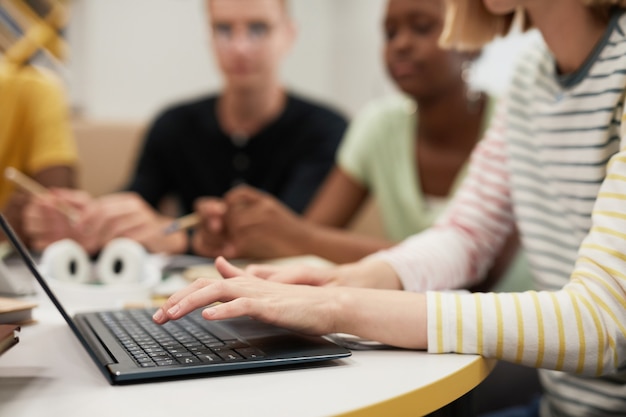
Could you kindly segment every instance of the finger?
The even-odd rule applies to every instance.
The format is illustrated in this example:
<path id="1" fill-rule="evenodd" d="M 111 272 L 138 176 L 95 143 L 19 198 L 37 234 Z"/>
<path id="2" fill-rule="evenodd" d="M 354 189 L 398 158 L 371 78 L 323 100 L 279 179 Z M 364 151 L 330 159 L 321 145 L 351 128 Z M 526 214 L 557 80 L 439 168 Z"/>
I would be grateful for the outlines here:
<path id="1" fill-rule="evenodd" d="M 200 211 L 205 208 L 209 208 L 215 206 L 215 205 L 224 204 L 223 200 L 215 197 L 199 197 L 201 198 L 197 198 L 194 202 L 194 207 L 195 211 Z"/>
<path id="2" fill-rule="evenodd" d="M 197 290 L 189 293 L 177 302 L 172 305 L 168 310 L 162 308 L 165 317 L 170 320 L 176 320 L 186 315 L 199 308 L 206 307 L 216 302 L 228 302 L 234 299 L 245 295 L 246 289 L 240 285 L 234 285 L 222 280 L 205 280 L 204 286 Z"/>
<path id="3" fill-rule="evenodd" d="M 237 276 L 246 276 L 245 271 L 233 265 L 226 260 L 223 256 L 220 256 L 216 259 L 215 264 L 216 268 L 221 275 L 225 278 L 231 278 Z"/>
<path id="4" fill-rule="evenodd" d="M 211 284 L 214 280 L 200 278 L 195 280 L 192 284 L 177 292 L 170 296 L 166 302 L 157 310 L 153 316 L 154 321 L 160 324 L 164 323 L 170 320 L 170 317 L 167 312 L 172 309 L 176 305 L 183 299 L 193 293 L 198 291 Z"/>
<path id="5" fill-rule="evenodd" d="M 283 267 L 274 265 L 252 264 L 245 267 L 245 272 L 253 275 L 260 278 L 267 279 L 284 269 Z"/>
<path id="6" fill-rule="evenodd" d="M 231 301 L 211 306 L 203 310 L 202 317 L 208 320 L 219 320 L 247 316 L 257 319 L 263 319 L 262 311 L 260 311 L 258 302 L 251 298 L 238 298 Z"/>
<path id="7" fill-rule="evenodd" d="M 202 223 L 200 229 L 204 228 L 205 231 L 215 234 L 219 234 L 223 232 L 224 228 L 224 213 L 210 212 L 205 210 L 205 211 L 198 213 L 200 214 Z"/>
<path id="8" fill-rule="evenodd" d="M 61 200 L 65 203 L 69 205 L 76 210 L 80 210 L 92 202 L 92 198 L 87 192 L 72 189 L 58 188 L 50 188 L 50 194 Z"/>
<path id="9" fill-rule="evenodd" d="M 201 217 L 203 222 L 208 230 L 214 233 L 220 233 L 223 229 L 223 219 L 227 210 L 226 204 L 221 200 L 213 198 L 203 198 L 196 201 L 195 206 L 195 210 Z"/>
<path id="10" fill-rule="evenodd" d="M 254 203 L 263 199 L 266 194 L 259 190 L 244 184 L 245 185 L 240 185 L 234 188 L 225 195 L 224 199 L 230 210 L 230 208 L 242 205 L 245 206 Z"/>

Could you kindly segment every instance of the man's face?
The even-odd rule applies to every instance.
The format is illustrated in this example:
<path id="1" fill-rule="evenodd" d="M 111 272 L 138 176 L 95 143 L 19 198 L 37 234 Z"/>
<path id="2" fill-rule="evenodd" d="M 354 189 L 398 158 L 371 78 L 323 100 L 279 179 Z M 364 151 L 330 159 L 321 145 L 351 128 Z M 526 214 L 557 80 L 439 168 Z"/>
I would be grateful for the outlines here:
<path id="1" fill-rule="evenodd" d="M 294 35 L 292 25 L 281 0 L 208 0 L 209 20 L 215 54 L 220 68 L 229 87 L 237 89 L 257 88 L 269 82 L 278 77 L 280 63 L 290 46 Z"/>

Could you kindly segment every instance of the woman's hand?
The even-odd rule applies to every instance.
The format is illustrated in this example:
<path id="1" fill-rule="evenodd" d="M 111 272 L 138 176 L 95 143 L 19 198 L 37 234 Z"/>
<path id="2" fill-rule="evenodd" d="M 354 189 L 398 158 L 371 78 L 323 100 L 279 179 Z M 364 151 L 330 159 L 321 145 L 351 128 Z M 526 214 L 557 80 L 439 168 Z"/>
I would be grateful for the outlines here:
<path id="1" fill-rule="evenodd" d="M 209 307 L 203 311 L 203 318 L 210 320 L 215 320 L 243 316 L 250 316 L 259 320 L 304 333 L 320 335 L 337 331 L 335 319 L 340 316 L 338 298 L 332 292 L 332 288 L 286 285 L 268 281 L 255 277 L 232 265 L 221 257 L 216 260 L 216 268 L 227 280 L 199 279 L 188 287 L 171 296 L 169 300 L 154 314 L 154 320 L 161 324 L 181 317 L 195 310 L 217 302 L 221 303 Z"/>
<path id="2" fill-rule="evenodd" d="M 217 320 L 245 316 L 249 316 L 261 321 L 307 334 L 320 335 L 339 332 L 352 334 L 391 345 L 409 348 L 423 348 L 427 347 L 426 326 L 426 297 L 422 294 L 397 291 L 341 287 L 316 287 L 305 285 L 292 285 L 264 280 L 235 267 L 221 257 L 216 260 L 216 267 L 226 280 L 201 279 L 175 294 L 154 314 L 153 319 L 159 325 L 177 319 L 199 308 L 205 308 L 201 315 L 208 320 Z"/>
<path id="3" fill-rule="evenodd" d="M 249 274 L 271 281 L 283 283 L 319 286 L 342 286 L 368 288 L 391 289 L 402 289 L 401 283 L 396 273 L 386 262 L 371 260 L 336 266 L 312 266 L 303 264 L 295 265 L 275 265 L 253 264 L 246 267 L 245 271 Z"/>

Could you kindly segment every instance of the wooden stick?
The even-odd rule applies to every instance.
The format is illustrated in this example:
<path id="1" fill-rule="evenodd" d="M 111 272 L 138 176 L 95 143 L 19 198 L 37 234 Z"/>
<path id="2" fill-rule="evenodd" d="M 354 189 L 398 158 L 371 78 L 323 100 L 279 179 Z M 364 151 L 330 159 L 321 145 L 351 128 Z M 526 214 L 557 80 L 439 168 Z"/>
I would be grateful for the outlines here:
<path id="1" fill-rule="evenodd" d="M 48 189 L 31 178 L 16 169 L 12 167 L 7 167 L 5 170 L 5 177 L 24 190 L 34 195 L 42 195 L 48 193 Z"/>
<path id="2" fill-rule="evenodd" d="M 44 186 L 18 170 L 12 167 L 7 167 L 4 174 L 6 178 L 27 192 L 34 195 L 45 195 L 50 191 Z M 64 204 L 56 206 L 72 223 L 76 222 L 78 217 L 77 213 L 70 207 Z"/>
<path id="3" fill-rule="evenodd" d="M 196 213 L 192 213 L 185 216 L 183 216 L 173 221 L 164 231 L 165 234 L 169 234 L 184 230 L 193 227 L 197 225 L 201 222 L 201 217 Z"/>

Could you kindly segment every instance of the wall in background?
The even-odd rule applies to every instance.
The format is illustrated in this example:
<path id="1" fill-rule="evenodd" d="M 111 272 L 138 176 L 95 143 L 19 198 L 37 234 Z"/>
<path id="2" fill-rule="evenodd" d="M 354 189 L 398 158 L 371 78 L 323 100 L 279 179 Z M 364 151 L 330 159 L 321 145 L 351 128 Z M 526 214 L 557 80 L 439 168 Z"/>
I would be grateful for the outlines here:
<path id="1" fill-rule="evenodd" d="M 204 11 L 204 0 L 73 0 L 72 21 L 67 33 L 72 50 L 68 75 L 71 97 L 76 108 L 88 119 L 147 122 L 162 108 L 173 102 L 196 96 L 218 88 L 221 81 L 211 53 Z M 291 0 L 292 13 L 299 27 L 298 40 L 284 67 L 284 80 L 296 91 L 333 104 L 349 114 L 354 114 L 366 101 L 393 91 L 382 64 L 382 18 L 386 0 Z M 516 36 L 505 41 L 497 42 L 486 51 L 475 75 L 477 83 L 495 93 L 501 92 L 508 81 L 512 59 L 527 42 L 527 36 Z"/>

